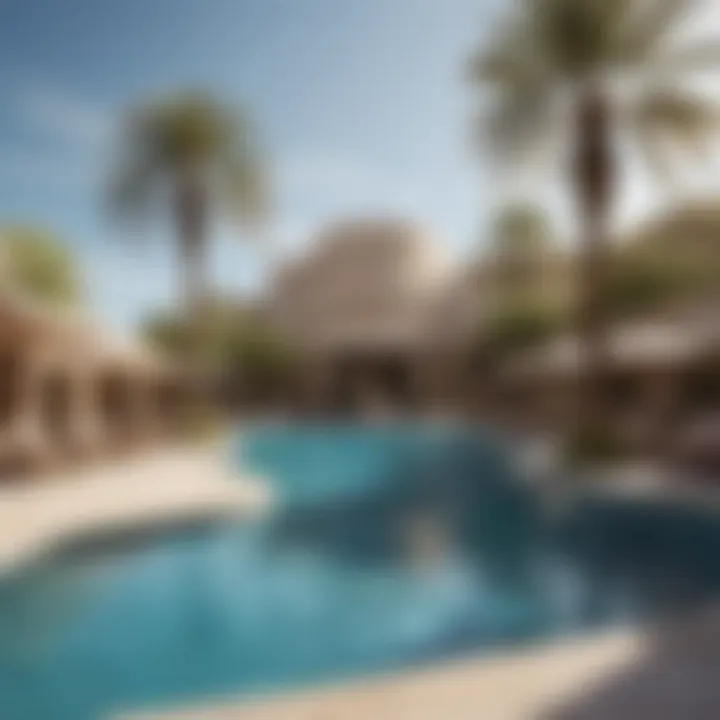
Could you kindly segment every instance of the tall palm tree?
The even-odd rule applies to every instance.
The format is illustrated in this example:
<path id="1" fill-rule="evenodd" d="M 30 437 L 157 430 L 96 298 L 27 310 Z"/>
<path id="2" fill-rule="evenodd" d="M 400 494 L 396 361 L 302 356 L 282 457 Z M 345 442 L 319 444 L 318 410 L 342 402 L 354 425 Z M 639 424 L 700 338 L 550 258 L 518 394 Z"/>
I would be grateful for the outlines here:
<path id="1" fill-rule="evenodd" d="M 255 136 L 246 118 L 204 94 L 189 93 L 141 107 L 128 114 L 120 139 L 118 161 L 113 169 L 110 202 L 119 212 L 139 218 L 159 209 L 169 211 L 176 230 L 182 273 L 182 289 L 186 313 L 194 328 L 193 353 L 195 359 L 202 353 L 203 313 L 207 298 L 206 260 L 210 211 L 222 208 L 244 224 L 253 223 L 264 218 L 268 205 L 268 188 Z"/>
<path id="2" fill-rule="evenodd" d="M 720 43 L 709 39 L 686 45 L 677 41 L 676 29 L 695 3 L 691 0 L 516 0 L 504 23 L 472 61 L 472 81 L 487 91 L 482 133 L 503 164 L 523 159 L 560 129 L 571 153 L 570 183 L 581 223 L 578 281 L 579 294 L 577 328 L 583 349 L 584 363 L 579 394 L 580 423 L 586 428 L 602 422 L 602 382 L 607 356 L 602 300 L 608 261 L 608 228 L 618 183 L 618 165 L 615 151 L 618 134 L 632 132 L 640 150 L 655 168 L 668 159 L 667 151 L 694 145 L 716 128 L 717 112 L 713 105 L 678 82 L 694 72 L 706 70 L 720 59 Z M 568 126 L 560 123 L 559 109 L 567 110 Z"/>

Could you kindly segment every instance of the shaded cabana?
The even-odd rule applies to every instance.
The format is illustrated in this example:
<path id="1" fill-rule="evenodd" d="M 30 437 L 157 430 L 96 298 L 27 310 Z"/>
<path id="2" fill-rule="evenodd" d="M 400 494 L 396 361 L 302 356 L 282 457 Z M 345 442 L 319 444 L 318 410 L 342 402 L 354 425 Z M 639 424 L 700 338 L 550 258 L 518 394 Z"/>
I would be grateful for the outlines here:
<path id="1" fill-rule="evenodd" d="M 174 375 L 173 369 L 141 344 L 112 333 L 83 316 L 57 311 L 5 293 L 0 299 L 0 470 L 6 473 L 63 463 L 74 458 L 98 455 L 120 447 L 133 447 L 160 438 L 169 431 L 170 424 L 163 416 L 162 388 Z"/>
<path id="2" fill-rule="evenodd" d="M 688 313 L 661 320 L 630 323 L 611 329 L 608 334 L 603 383 L 605 406 L 611 416 L 640 449 L 655 450 L 662 446 L 669 433 L 683 417 L 699 411 L 709 404 L 720 405 L 720 398 L 708 388 L 717 381 L 720 353 L 720 329 L 713 312 Z M 548 427 L 568 427 L 576 421 L 574 398 L 585 361 L 582 345 L 575 336 L 562 336 L 540 348 L 525 354 L 506 366 L 500 382 L 501 390 L 513 396 L 517 403 L 516 411 Z"/>

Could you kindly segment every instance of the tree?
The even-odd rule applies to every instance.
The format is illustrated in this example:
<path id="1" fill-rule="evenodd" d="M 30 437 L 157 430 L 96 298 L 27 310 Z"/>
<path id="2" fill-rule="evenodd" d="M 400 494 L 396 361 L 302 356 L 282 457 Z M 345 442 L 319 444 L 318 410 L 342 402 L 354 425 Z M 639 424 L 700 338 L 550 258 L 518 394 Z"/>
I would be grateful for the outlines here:
<path id="1" fill-rule="evenodd" d="M 234 394 L 238 400 L 242 399 L 249 402 L 263 402 L 286 399 L 292 391 L 299 359 L 286 342 L 263 322 L 249 318 L 239 328 L 229 349 L 229 375 Z"/>
<path id="2" fill-rule="evenodd" d="M 503 209 L 496 220 L 492 252 L 492 264 L 496 299 L 501 307 L 509 304 L 514 305 L 524 301 L 528 302 L 541 301 L 543 279 L 550 238 L 550 228 L 547 219 L 539 209 L 528 205 L 513 205 Z"/>
<path id="3" fill-rule="evenodd" d="M 533 255 L 546 252 L 550 239 L 550 228 L 548 219 L 540 209 L 531 205 L 523 204 L 515 204 L 503 208 L 496 219 L 495 238 L 498 254 L 513 256 L 522 256 Z"/>
<path id="4" fill-rule="evenodd" d="M 191 339 L 187 323 L 176 317 L 167 315 L 156 315 L 143 323 L 142 334 L 150 346 L 170 357 L 177 358 L 187 357 L 191 344 Z"/>
<path id="5" fill-rule="evenodd" d="M 602 422 L 602 382 L 607 355 L 602 298 L 608 270 L 608 226 L 618 183 L 618 170 L 613 145 L 618 129 L 635 131 L 634 138 L 654 169 L 666 160 L 668 143 L 682 149 L 710 136 L 718 120 L 717 108 L 702 97 L 680 87 L 678 80 L 719 60 L 720 44 L 711 40 L 671 49 L 669 42 L 677 25 L 691 8 L 692 0 L 518 0 L 502 25 L 472 62 L 473 82 L 489 91 L 487 110 L 482 123 L 483 138 L 488 139 L 499 161 L 508 164 L 530 156 L 538 141 L 545 141 L 559 130 L 570 145 L 572 159 L 571 186 L 582 228 L 578 269 L 579 295 L 576 326 L 584 348 L 584 369 L 579 394 L 580 422 L 592 425 Z M 569 108 L 570 127 L 559 122 L 558 108 Z M 619 89 L 614 81 L 620 76 L 626 81 Z"/>
<path id="6" fill-rule="evenodd" d="M 625 257 L 620 255 L 613 264 L 604 288 L 605 296 L 604 312 L 608 318 L 621 320 L 650 314 L 665 309 L 674 303 L 693 298 L 693 294 L 703 287 L 703 277 L 696 272 L 690 272 L 680 265 L 646 257 Z"/>
<path id="7" fill-rule="evenodd" d="M 223 378 L 223 385 L 229 402 L 239 402 L 243 400 L 252 402 L 276 399 L 290 391 L 298 359 L 285 342 L 261 318 L 255 317 L 253 312 L 221 303 L 215 302 L 206 304 L 205 318 L 206 324 L 202 359 Z M 183 317 L 176 315 L 158 315 L 145 322 L 144 335 L 152 346 L 170 357 L 183 358 L 192 339 L 193 328 Z"/>
<path id="8" fill-rule="evenodd" d="M 28 228 L 14 227 L 0 230 L 0 286 L 34 299 L 51 303 L 71 304 L 78 301 L 82 293 L 80 275 L 75 258 L 69 249 L 57 238 L 49 232 Z"/>
<path id="9" fill-rule="evenodd" d="M 242 330 L 248 322 L 249 311 L 238 304 L 214 297 L 206 297 L 204 301 L 203 316 L 203 343 L 195 357 L 199 357 L 205 366 L 220 369 L 227 367 Z M 188 356 L 189 351 L 193 350 L 194 330 L 192 321 L 183 312 L 166 312 L 156 314 L 148 318 L 143 324 L 143 334 L 149 343 L 164 354 L 178 360 Z"/>
<path id="10" fill-rule="evenodd" d="M 701 300 L 704 296 L 713 295 L 720 282 L 720 205 L 717 200 L 692 202 L 654 219 L 641 227 L 623 241 L 618 257 L 622 264 L 629 264 L 634 267 L 652 268 L 654 275 L 665 275 L 686 300 Z"/>
<path id="11" fill-rule="evenodd" d="M 474 348 L 474 361 L 488 372 L 497 372 L 507 359 L 518 353 L 529 350 L 547 341 L 565 329 L 565 317 L 558 309 L 541 303 L 518 303 L 504 305 L 480 328 Z"/>
<path id="12" fill-rule="evenodd" d="M 228 212 L 245 225 L 263 220 L 268 208 L 268 189 L 256 139 L 248 120 L 206 95 L 190 93 L 139 108 L 128 116 L 120 139 L 119 160 L 112 173 L 111 204 L 121 214 L 141 218 L 159 209 L 169 210 L 176 230 L 182 273 L 182 289 L 187 317 L 192 319 L 192 340 L 189 344 L 195 360 L 203 342 L 203 313 L 207 294 L 206 259 L 210 210 L 218 208 Z"/>

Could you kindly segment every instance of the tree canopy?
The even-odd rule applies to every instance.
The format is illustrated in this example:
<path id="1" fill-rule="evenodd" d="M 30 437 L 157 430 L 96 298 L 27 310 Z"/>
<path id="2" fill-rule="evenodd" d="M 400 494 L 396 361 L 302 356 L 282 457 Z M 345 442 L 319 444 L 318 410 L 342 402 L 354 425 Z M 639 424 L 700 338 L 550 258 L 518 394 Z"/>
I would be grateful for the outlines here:
<path id="1" fill-rule="evenodd" d="M 298 359 L 288 345 L 265 321 L 250 310 L 237 307 L 229 303 L 215 302 L 206 309 L 206 341 L 203 347 L 204 361 L 225 376 L 231 393 L 248 399 L 267 398 L 288 385 L 292 380 Z M 193 324 L 181 316 L 165 314 L 152 318 L 145 324 L 144 333 L 149 342 L 167 355 L 181 358 L 186 356 L 188 347 L 194 342 Z"/>
<path id="2" fill-rule="evenodd" d="M 540 208 L 529 204 L 513 204 L 502 208 L 495 220 L 494 235 L 493 242 L 495 255 L 499 257 L 521 257 L 534 256 L 546 252 L 551 244 L 552 234 L 548 218 Z"/>
<path id="3" fill-rule="evenodd" d="M 502 161 L 527 159 L 538 143 L 563 139 L 561 133 L 568 133 L 559 113 L 568 97 L 601 80 L 613 90 L 612 122 L 629 131 L 652 169 L 666 169 L 668 141 L 676 148 L 697 150 L 698 143 L 711 139 L 718 126 L 718 106 L 710 99 L 679 82 L 695 72 L 715 70 L 720 62 L 720 40 L 709 38 L 686 43 L 673 42 L 677 28 L 695 6 L 692 0 L 520 0 L 512 5 L 488 43 L 472 58 L 471 78 L 489 92 L 481 123 L 483 141 Z M 633 84 L 617 82 L 622 77 Z"/>
<path id="4" fill-rule="evenodd" d="M 269 196 L 264 165 L 255 131 L 246 114 L 223 103 L 205 92 L 185 92 L 140 106 L 128 114 L 118 145 L 116 164 L 111 168 L 110 203 L 112 209 L 122 215 L 143 218 L 154 212 L 164 210 L 166 202 L 178 202 L 172 198 L 173 189 L 190 178 L 201 187 L 200 203 L 212 203 L 213 209 L 221 209 L 242 222 L 249 223 L 260 219 L 268 212 Z"/>
<path id="5" fill-rule="evenodd" d="M 71 304 L 79 301 L 82 295 L 82 290 L 80 273 L 75 257 L 68 247 L 50 232 L 26 227 L 13 227 L 0 230 L 0 285 L 11 290 L 39 300 L 54 303 Z"/>

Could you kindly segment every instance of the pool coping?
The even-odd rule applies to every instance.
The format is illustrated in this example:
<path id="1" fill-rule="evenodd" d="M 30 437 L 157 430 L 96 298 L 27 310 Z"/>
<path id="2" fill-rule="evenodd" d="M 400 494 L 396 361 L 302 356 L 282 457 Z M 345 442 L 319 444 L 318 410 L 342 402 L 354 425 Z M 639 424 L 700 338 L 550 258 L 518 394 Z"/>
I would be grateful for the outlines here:
<path id="1" fill-rule="evenodd" d="M 647 638 L 643 632 L 617 631 L 596 636 L 568 639 L 480 658 L 451 661 L 388 676 L 346 681 L 339 684 L 293 691 L 281 695 L 238 700 L 215 700 L 159 711 L 134 713 L 117 716 L 112 720 L 366 720 L 370 718 L 390 718 L 396 720 L 527 720 L 538 718 L 571 702 L 614 675 L 637 663 L 644 653 Z"/>

